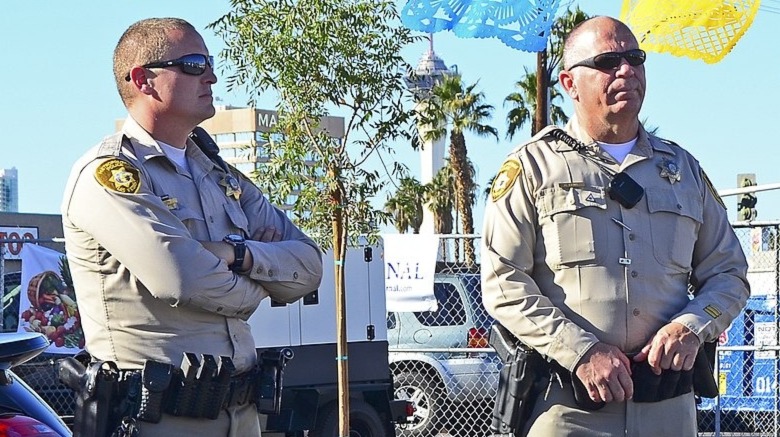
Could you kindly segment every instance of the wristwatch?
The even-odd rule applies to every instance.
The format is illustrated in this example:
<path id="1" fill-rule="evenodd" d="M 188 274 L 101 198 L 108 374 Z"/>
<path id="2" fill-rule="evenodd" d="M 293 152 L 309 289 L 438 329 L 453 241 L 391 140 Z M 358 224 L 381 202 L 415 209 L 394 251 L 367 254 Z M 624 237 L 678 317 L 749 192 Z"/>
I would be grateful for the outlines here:
<path id="1" fill-rule="evenodd" d="M 229 265 L 229 269 L 235 272 L 241 270 L 245 257 L 246 252 L 246 248 L 245 239 L 241 235 L 235 234 L 227 234 L 223 239 L 223 241 L 233 246 L 234 250 L 234 262 Z"/>

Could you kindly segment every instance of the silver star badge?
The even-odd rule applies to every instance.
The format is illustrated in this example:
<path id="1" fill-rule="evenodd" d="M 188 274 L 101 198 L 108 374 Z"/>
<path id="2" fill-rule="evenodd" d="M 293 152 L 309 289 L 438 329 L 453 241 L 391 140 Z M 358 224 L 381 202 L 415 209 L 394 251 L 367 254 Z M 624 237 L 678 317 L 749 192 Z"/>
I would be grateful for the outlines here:
<path id="1" fill-rule="evenodd" d="M 668 178 L 671 184 L 673 184 L 681 180 L 681 175 L 679 166 L 673 161 L 667 158 L 662 158 L 662 162 L 657 165 L 661 168 L 660 175 L 663 178 Z"/>

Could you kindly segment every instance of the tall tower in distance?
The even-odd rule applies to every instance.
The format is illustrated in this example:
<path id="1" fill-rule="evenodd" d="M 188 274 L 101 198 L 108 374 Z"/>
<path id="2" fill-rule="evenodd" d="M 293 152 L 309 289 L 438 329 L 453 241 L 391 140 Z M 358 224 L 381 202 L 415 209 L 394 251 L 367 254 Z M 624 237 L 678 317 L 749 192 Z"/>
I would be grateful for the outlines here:
<path id="1" fill-rule="evenodd" d="M 434 51 L 433 46 L 433 37 L 432 33 L 429 37 L 429 49 L 421 57 L 415 70 L 415 76 L 406 78 L 406 84 L 412 93 L 416 103 L 415 110 L 419 113 L 424 113 L 428 105 L 427 101 L 434 86 L 442 82 L 444 76 L 458 75 L 457 67 L 453 66 L 451 71 Z M 444 155 L 446 135 L 433 141 L 427 141 L 423 140 L 425 133 L 431 130 L 431 126 L 420 124 L 419 119 L 417 126 L 420 137 L 420 152 L 421 184 L 428 184 L 444 165 Z M 434 228 L 433 215 L 427 207 L 423 207 L 424 215 L 423 223 L 420 229 L 420 234 L 434 234 Z"/>
<path id="2" fill-rule="evenodd" d="M 16 168 L 12 167 L 11 169 L 0 169 L 0 212 L 18 212 L 18 173 Z"/>

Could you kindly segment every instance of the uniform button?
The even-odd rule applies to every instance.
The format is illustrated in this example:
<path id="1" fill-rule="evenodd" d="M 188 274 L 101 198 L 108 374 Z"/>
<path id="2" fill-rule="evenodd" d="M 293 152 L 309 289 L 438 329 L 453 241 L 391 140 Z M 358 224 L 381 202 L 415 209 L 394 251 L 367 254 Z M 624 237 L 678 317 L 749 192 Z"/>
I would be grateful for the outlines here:
<path id="1" fill-rule="evenodd" d="M 636 271 L 632 271 L 631 274 L 632 277 L 635 278 L 638 276 L 638 272 Z"/>
<path id="2" fill-rule="evenodd" d="M 296 272 L 293 273 L 293 278 L 296 279 L 298 279 L 298 273 Z"/>
<path id="3" fill-rule="evenodd" d="M 272 270 L 269 269 L 268 271 L 268 275 L 269 277 L 273 277 L 274 274 Z"/>
<path id="4" fill-rule="evenodd" d="M 683 208 L 681 204 L 677 204 L 676 206 L 678 210 L 682 210 L 682 208 Z"/>
<path id="5" fill-rule="evenodd" d="M 629 238 L 630 241 L 634 241 L 635 239 L 635 234 L 629 234 L 628 238 Z"/>
<path id="6" fill-rule="evenodd" d="M 638 308 L 634 308 L 636 309 L 633 309 L 632 314 L 635 316 L 639 316 L 641 313 L 639 309 Z"/>
<path id="7" fill-rule="evenodd" d="M 257 269 L 257 273 L 260 274 L 262 274 L 263 270 L 263 267 L 258 267 Z"/>
<path id="8" fill-rule="evenodd" d="M 224 307 L 219 307 L 215 310 L 218 312 L 222 312 L 223 308 Z"/>

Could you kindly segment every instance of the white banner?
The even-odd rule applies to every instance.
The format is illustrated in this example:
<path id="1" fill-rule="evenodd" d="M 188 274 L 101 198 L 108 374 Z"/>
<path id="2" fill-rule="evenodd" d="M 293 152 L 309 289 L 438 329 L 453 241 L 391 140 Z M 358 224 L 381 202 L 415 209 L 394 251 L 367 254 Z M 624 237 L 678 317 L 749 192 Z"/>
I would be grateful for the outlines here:
<path id="1" fill-rule="evenodd" d="M 438 235 L 404 234 L 383 234 L 384 246 L 385 279 L 387 311 L 408 311 L 434 311 L 438 309 L 437 301 L 434 295 L 434 276 L 435 272 L 439 239 Z"/>
<path id="2" fill-rule="evenodd" d="M 23 245 L 21 253 L 22 265 L 18 331 L 41 332 L 52 342 L 46 352 L 72 355 L 84 348 L 84 339 L 74 291 L 65 255 L 53 250 L 34 244 L 27 243 Z"/>

